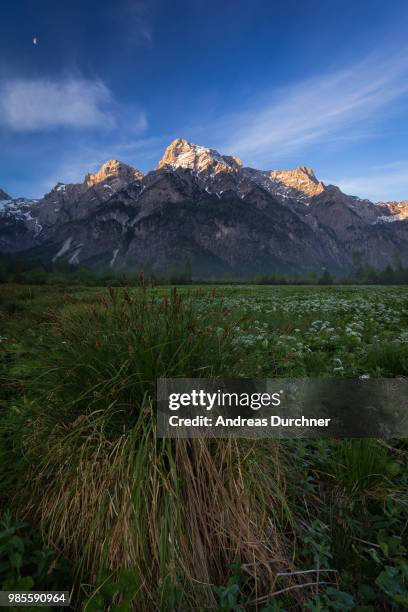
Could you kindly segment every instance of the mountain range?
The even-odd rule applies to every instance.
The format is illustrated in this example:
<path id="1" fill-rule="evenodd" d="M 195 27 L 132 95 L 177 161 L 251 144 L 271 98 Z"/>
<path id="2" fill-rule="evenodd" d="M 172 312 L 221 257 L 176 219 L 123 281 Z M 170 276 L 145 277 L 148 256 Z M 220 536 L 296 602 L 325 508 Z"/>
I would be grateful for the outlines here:
<path id="1" fill-rule="evenodd" d="M 326 269 L 336 273 L 349 271 L 356 259 L 380 270 L 397 262 L 408 266 L 408 201 L 374 202 L 345 194 L 337 187 L 319 181 L 311 168 L 301 166 L 293 170 L 260 170 L 244 166 L 239 157 L 222 155 L 213 149 L 193 144 L 180 138 L 169 145 L 156 169 L 144 175 L 139 170 L 116 160 L 107 161 L 96 174 L 87 174 L 81 184 L 59 183 L 41 199 L 12 198 L 0 188 L 0 251 L 46 262 L 66 261 L 95 268 L 111 268 L 119 270 L 148 270 L 161 273 L 182 267 L 189 262 L 195 275 L 202 277 L 282 272 L 296 273 Z"/>

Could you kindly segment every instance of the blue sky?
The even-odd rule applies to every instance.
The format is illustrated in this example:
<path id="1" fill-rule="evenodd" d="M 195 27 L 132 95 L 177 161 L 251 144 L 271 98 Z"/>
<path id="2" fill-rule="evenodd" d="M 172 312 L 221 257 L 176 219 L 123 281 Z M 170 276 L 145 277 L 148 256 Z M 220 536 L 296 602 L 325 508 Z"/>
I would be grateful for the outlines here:
<path id="1" fill-rule="evenodd" d="M 58 181 L 75 182 L 110 158 L 118 158 L 145 171 L 154 168 L 170 141 L 179 136 L 226 153 L 239 155 L 246 165 L 267 169 L 286 169 L 301 165 L 312 166 L 320 179 L 338 184 L 347 192 L 372 199 L 408 199 L 408 184 L 408 1 L 386 0 L 232 0 L 145 0 L 86 0 L 3 0 L 0 28 L 0 187 L 15 196 L 40 196 Z"/>

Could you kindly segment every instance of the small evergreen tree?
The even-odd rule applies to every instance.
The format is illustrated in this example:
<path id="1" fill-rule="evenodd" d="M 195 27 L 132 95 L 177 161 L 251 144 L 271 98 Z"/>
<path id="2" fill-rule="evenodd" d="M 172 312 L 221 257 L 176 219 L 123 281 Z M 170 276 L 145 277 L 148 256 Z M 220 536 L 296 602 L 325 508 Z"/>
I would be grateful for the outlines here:
<path id="1" fill-rule="evenodd" d="M 333 283 L 333 278 L 330 273 L 327 269 L 325 269 L 322 275 L 319 279 L 319 282 L 318 280 L 319 285 L 332 285 Z"/>
<path id="2" fill-rule="evenodd" d="M 392 267 L 388 264 L 386 268 L 384 270 L 380 275 L 380 282 L 381 282 L 386 285 L 390 285 L 395 283 L 395 273 Z"/>

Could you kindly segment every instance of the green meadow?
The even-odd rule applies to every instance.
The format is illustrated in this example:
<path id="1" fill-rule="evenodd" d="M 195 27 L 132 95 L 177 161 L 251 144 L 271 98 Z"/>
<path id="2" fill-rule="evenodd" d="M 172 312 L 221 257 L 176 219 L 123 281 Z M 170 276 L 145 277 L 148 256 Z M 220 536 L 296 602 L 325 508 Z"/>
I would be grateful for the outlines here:
<path id="1" fill-rule="evenodd" d="M 2 284 L 0 296 L 0 590 L 71 590 L 72 609 L 92 611 L 257 610 L 272 612 L 296 610 L 402 610 L 408 608 L 408 444 L 406 440 L 160 440 L 155 438 L 155 386 L 157 377 L 395 377 L 408 375 L 408 288 L 403 286 L 231 286 L 114 288 L 39 286 Z"/>

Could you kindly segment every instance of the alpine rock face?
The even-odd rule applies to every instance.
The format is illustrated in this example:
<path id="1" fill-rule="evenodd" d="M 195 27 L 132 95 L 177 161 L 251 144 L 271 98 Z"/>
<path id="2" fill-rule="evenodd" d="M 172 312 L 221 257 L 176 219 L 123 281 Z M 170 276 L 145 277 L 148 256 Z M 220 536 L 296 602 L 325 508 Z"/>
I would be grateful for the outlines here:
<path id="1" fill-rule="evenodd" d="M 383 221 L 387 221 L 404 220 L 408 219 L 408 200 L 399 201 L 379 202 L 378 204 L 386 213 L 382 219 Z"/>
<path id="2" fill-rule="evenodd" d="M 143 178 L 143 174 L 136 169 L 117 160 L 110 160 L 104 164 L 96 174 L 88 174 L 85 178 L 85 183 L 88 188 L 103 184 L 103 187 L 113 190 L 125 187 L 128 184 L 136 180 L 140 180 Z"/>
<path id="3" fill-rule="evenodd" d="M 238 157 L 220 155 L 216 150 L 200 146 L 190 143 L 183 139 L 179 138 L 172 142 L 167 148 L 163 157 L 157 166 L 157 170 L 164 168 L 186 168 L 199 173 L 209 172 L 210 174 L 214 175 L 220 172 L 232 172 L 241 170 L 243 163 Z"/>
<path id="4" fill-rule="evenodd" d="M 312 169 L 302 166 L 292 170 L 261 170 L 245 167 L 238 157 L 220 154 L 216 150 L 190 143 L 180 137 L 169 145 L 156 169 L 144 176 L 139 170 L 116 160 L 107 161 L 97 173 L 87 175 L 82 183 L 74 184 L 59 183 L 40 200 L 13 199 L 0 189 L 0 251 L 15 253 L 22 257 L 50 261 L 66 260 L 72 264 L 128 270 L 148 270 L 162 273 L 190 263 L 195 275 L 212 277 L 226 275 L 242 276 L 257 273 L 320 271 L 325 267 L 335 272 L 348 271 L 357 250 L 365 263 L 381 269 L 398 261 L 408 266 L 408 201 L 375 203 L 342 193 L 338 187 L 327 185 L 317 179 Z"/>

